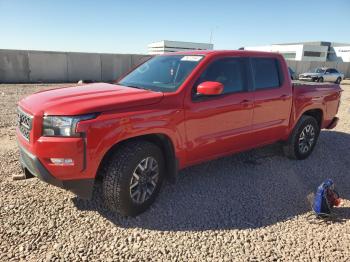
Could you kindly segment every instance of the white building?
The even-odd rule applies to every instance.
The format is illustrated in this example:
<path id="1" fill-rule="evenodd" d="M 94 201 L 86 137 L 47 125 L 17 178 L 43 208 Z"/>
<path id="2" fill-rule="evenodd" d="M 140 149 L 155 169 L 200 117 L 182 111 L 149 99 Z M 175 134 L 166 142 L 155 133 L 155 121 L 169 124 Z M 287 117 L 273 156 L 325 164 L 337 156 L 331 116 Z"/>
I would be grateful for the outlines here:
<path id="1" fill-rule="evenodd" d="M 334 52 L 334 54 L 336 61 L 349 62 L 350 62 L 350 45 L 346 46 L 336 46 L 332 48 Z"/>
<path id="2" fill-rule="evenodd" d="M 280 53 L 284 56 L 286 60 L 305 61 L 318 61 L 322 62 L 329 61 L 337 61 L 342 56 L 342 61 L 346 61 L 343 59 L 350 59 L 350 44 L 345 44 L 326 42 L 307 42 L 295 43 L 277 44 L 262 46 L 244 47 L 245 50 L 252 50 L 261 51 L 276 52 Z"/>
<path id="3" fill-rule="evenodd" d="M 148 54 L 161 54 L 169 52 L 187 51 L 192 50 L 213 50 L 213 44 L 205 43 L 198 43 L 188 42 L 174 41 L 162 40 L 164 41 L 155 42 L 148 45 Z"/>

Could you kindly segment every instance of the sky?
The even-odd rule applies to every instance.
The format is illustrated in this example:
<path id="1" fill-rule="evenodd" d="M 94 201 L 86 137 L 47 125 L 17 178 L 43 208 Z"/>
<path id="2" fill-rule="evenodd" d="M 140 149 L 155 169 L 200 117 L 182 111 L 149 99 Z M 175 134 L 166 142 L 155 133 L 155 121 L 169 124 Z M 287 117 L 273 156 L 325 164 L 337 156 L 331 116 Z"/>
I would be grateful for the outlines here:
<path id="1" fill-rule="evenodd" d="M 0 49 L 13 49 L 113 53 L 146 53 L 148 44 L 155 41 L 166 40 L 197 42 L 209 42 L 211 33 L 214 49 L 236 49 L 243 46 L 267 45 L 277 43 L 308 41 L 325 41 L 350 43 L 350 0 L 303 0 L 269 0 L 212 1 L 180 0 L 170 1 L 162 0 L 143 1 L 132 0 L 116 1 L 98 0 L 29 0 L 0 0 Z"/>

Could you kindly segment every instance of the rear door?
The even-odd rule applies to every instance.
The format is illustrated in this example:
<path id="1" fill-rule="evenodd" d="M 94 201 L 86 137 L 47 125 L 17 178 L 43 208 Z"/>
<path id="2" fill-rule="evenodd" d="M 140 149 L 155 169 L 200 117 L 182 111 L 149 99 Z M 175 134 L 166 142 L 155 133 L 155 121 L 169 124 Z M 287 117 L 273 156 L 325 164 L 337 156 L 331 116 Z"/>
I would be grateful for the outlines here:
<path id="1" fill-rule="evenodd" d="M 334 82 L 336 81 L 339 76 L 339 72 L 335 69 L 330 69 L 332 78 L 331 81 Z"/>
<path id="2" fill-rule="evenodd" d="M 192 97 L 185 104 L 185 109 L 187 144 L 187 156 L 189 163 L 194 163 L 209 159 L 246 148 L 251 144 L 250 135 L 252 119 L 253 99 L 253 95 L 251 91 L 251 79 L 249 76 L 250 66 L 248 58 L 230 57 L 218 58 L 211 62 L 197 80 L 192 89 Z M 206 81 L 212 81 L 221 82 L 224 86 L 223 94 L 216 96 L 198 96 L 196 93 L 196 87 L 201 83 Z"/>
<path id="3" fill-rule="evenodd" d="M 286 66 L 282 67 L 283 61 L 276 57 L 257 57 L 255 58 L 251 58 L 251 62 L 254 86 L 254 104 L 252 126 L 252 138 L 254 141 L 255 145 L 259 145 L 268 144 L 281 139 L 286 135 L 288 129 L 292 103 L 292 90 L 291 81 L 287 78 L 288 74 Z"/>
<path id="4" fill-rule="evenodd" d="M 333 80 L 334 76 L 333 72 L 332 74 L 332 69 L 326 69 L 324 76 L 324 81 L 331 82 L 336 80 Z"/>

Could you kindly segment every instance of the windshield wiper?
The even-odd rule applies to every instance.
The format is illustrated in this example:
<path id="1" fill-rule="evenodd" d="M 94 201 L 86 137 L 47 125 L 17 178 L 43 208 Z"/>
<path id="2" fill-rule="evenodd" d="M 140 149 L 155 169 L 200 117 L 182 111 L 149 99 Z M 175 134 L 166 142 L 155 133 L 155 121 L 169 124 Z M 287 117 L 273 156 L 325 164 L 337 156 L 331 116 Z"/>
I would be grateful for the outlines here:
<path id="1" fill-rule="evenodd" d="M 126 85 L 124 86 L 138 89 L 145 89 L 143 88 L 138 86 L 130 85 Z"/>
<path id="2" fill-rule="evenodd" d="M 119 85 L 132 88 L 141 89 L 148 90 L 148 89 L 138 86 L 132 85 L 128 85 L 117 83 Z"/>

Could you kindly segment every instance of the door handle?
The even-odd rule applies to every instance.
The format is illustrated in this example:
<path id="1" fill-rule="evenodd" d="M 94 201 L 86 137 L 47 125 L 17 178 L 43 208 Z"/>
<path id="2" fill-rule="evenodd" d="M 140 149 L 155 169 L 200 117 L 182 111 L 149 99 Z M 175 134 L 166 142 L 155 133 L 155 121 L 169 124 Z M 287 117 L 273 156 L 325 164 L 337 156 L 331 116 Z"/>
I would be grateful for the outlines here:
<path id="1" fill-rule="evenodd" d="M 245 99 L 241 101 L 240 104 L 241 105 L 244 107 L 249 107 L 249 105 L 251 101 L 252 100 Z"/>
<path id="2" fill-rule="evenodd" d="M 289 96 L 285 94 L 281 95 L 280 97 L 283 101 L 287 100 L 287 99 Z"/>

